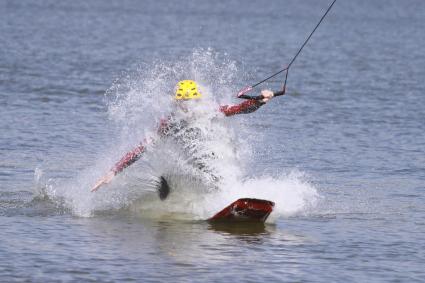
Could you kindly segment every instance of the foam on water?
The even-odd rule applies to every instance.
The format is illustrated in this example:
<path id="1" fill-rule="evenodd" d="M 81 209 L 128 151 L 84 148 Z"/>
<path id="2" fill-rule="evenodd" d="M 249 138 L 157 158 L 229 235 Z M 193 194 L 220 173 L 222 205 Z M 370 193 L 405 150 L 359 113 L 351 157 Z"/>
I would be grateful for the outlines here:
<path id="1" fill-rule="evenodd" d="M 81 216 L 91 216 L 97 211 L 124 209 L 148 217 L 166 217 L 194 219 L 205 219 L 211 216 L 238 198 L 249 197 L 272 200 L 277 204 L 270 220 L 304 211 L 316 203 L 319 196 L 315 188 L 306 179 L 301 172 L 292 172 L 278 176 L 246 176 L 244 166 L 252 158 L 250 146 L 243 137 L 245 134 L 256 135 L 245 126 L 244 120 L 236 117 L 226 118 L 218 111 L 219 105 L 230 103 L 236 91 L 237 82 L 241 77 L 235 63 L 226 57 L 208 50 L 195 50 L 193 54 L 174 63 L 156 62 L 149 66 L 142 66 L 135 72 L 117 80 L 106 93 L 110 119 L 119 130 L 114 138 L 117 142 L 113 148 L 105 149 L 95 164 L 65 184 L 50 180 L 43 188 L 43 193 L 51 199 L 58 201 L 75 214 Z M 157 140 L 148 149 L 141 159 L 115 177 L 113 181 L 95 193 L 90 193 L 90 188 L 98 178 L 107 172 L 119 158 L 146 138 Z M 186 113 L 177 111 L 172 94 L 176 82 L 183 79 L 192 79 L 198 82 L 203 98 L 199 101 L 189 101 L 184 104 L 190 111 Z M 157 128 L 161 118 L 168 117 L 171 112 L 177 113 L 175 119 L 188 121 L 192 129 L 196 129 L 196 138 L 181 130 L 177 140 L 172 138 L 158 139 Z M 156 188 L 159 176 L 165 176 L 172 190 L 166 201 L 160 201 L 157 195 Z M 36 180 L 41 183 L 41 173 L 37 169 Z M 205 169 L 199 170 L 199 160 Z"/>

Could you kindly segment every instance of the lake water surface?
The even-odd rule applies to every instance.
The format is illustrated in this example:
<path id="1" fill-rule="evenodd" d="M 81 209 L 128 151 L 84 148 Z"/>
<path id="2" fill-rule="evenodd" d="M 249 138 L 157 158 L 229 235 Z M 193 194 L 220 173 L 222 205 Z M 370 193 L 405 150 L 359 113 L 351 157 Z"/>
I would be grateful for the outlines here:
<path id="1" fill-rule="evenodd" d="M 219 103 L 238 103 L 235 95 L 240 88 L 256 82 L 278 70 L 288 63 L 324 12 L 330 1 L 97 1 L 12 1 L 0 0 L 0 277 L 2 282 L 115 282 L 119 281 L 164 282 L 425 282 L 425 242 L 425 2 L 418 0 L 338 1 L 291 68 L 287 96 L 277 98 L 250 115 L 235 116 L 221 123 L 215 136 L 224 141 L 213 149 L 239 158 L 218 164 L 219 169 L 234 182 L 215 193 L 187 187 L 172 194 L 162 203 L 146 180 L 148 176 L 182 170 L 170 155 L 149 155 L 96 194 L 88 192 L 95 181 L 151 130 L 156 119 L 169 111 L 165 102 L 176 81 L 187 77 L 199 81 L 210 100 Z M 266 225 L 212 225 L 204 220 L 238 197 L 266 198 L 276 202 L 276 208 Z M 276 77 L 262 87 L 277 90 L 281 87 L 282 77 Z M 224 136 L 232 138 L 233 146 L 225 143 Z"/>

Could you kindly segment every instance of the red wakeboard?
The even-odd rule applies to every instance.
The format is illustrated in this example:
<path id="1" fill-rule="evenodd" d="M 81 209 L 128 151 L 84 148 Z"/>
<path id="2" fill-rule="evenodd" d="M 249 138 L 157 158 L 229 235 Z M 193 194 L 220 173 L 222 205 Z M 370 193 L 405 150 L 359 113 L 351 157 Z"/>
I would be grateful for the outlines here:
<path id="1" fill-rule="evenodd" d="M 273 210 L 274 202 L 266 200 L 250 198 L 243 198 L 237 200 L 213 216 L 207 221 L 214 222 L 265 222 L 267 218 Z"/>

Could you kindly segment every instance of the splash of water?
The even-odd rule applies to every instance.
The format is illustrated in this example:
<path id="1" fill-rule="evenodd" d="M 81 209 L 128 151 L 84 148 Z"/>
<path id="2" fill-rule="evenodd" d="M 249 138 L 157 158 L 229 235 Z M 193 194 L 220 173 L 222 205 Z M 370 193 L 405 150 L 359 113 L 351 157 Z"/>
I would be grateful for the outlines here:
<path id="1" fill-rule="evenodd" d="M 48 185 L 43 192 L 53 199 L 59 200 L 75 214 L 81 216 L 89 216 L 98 211 L 123 209 L 146 216 L 198 219 L 206 219 L 240 197 L 251 197 L 272 200 L 277 204 L 271 219 L 284 215 L 290 215 L 304 210 L 317 202 L 318 195 L 314 187 L 299 173 L 293 173 L 275 178 L 268 176 L 247 178 L 244 174 L 244 166 L 251 157 L 250 145 L 244 142 L 243 135 L 250 132 L 241 119 L 235 118 L 226 118 L 218 110 L 220 104 L 230 101 L 238 86 L 237 81 L 240 76 L 236 64 L 226 57 L 209 50 L 195 50 L 192 55 L 173 63 L 157 62 L 149 66 L 142 66 L 135 72 L 117 80 L 106 93 L 110 119 L 117 125 L 119 140 L 115 148 L 101 156 L 96 164 L 65 185 Z M 131 149 L 146 137 L 156 140 L 139 161 L 114 178 L 113 182 L 96 193 L 90 193 L 89 189 L 98 177 L 104 173 L 127 151 Z M 190 112 L 177 112 L 172 94 L 176 82 L 184 79 L 192 79 L 198 82 L 203 97 L 200 101 L 185 103 Z M 174 117 L 177 121 L 185 121 L 190 124 L 191 134 L 183 130 L 168 138 L 160 139 L 156 130 L 161 118 L 168 117 L 172 112 L 177 113 Z M 165 176 L 172 190 L 166 201 L 161 202 L 157 195 L 156 186 L 159 176 Z M 192 130 L 196 129 L 195 139 Z M 40 179 L 39 171 L 36 178 Z"/>

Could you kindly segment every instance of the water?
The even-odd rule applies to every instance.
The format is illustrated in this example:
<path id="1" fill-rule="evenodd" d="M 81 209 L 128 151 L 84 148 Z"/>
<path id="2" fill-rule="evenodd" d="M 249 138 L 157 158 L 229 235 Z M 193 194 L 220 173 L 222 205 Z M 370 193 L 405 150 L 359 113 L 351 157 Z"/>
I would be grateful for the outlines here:
<path id="1" fill-rule="evenodd" d="M 188 185 L 161 203 L 146 180 L 147 175 L 169 170 L 179 171 L 182 167 L 154 155 L 136 164 L 102 191 L 90 195 L 89 188 L 123 154 L 151 132 L 156 118 L 169 110 L 167 91 L 183 76 L 194 76 L 202 85 L 210 105 L 237 102 L 232 96 L 241 88 L 270 74 L 289 61 L 328 5 L 328 1 L 289 1 L 279 1 L 167 2 L 143 1 L 106 2 L 0 1 L 0 157 L 0 277 L 4 282 L 155 281 L 206 281 L 225 282 L 241 277 L 245 281 L 322 282 L 423 282 L 425 215 L 423 205 L 425 176 L 424 43 L 425 4 L 421 1 L 338 1 L 331 12 L 293 66 L 289 78 L 288 95 L 275 99 L 253 114 L 229 118 L 218 125 L 201 124 L 210 129 L 221 129 L 221 137 L 231 137 L 236 147 L 210 145 L 227 156 L 229 160 L 220 167 L 230 181 L 217 193 L 200 192 Z M 215 226 L 202 221 L 234 198 L 254 195 L 276 201 L 277 207 L 266 226 Z M 277 90 L 281 84 L 279 77 L 263 86 Z"/>

